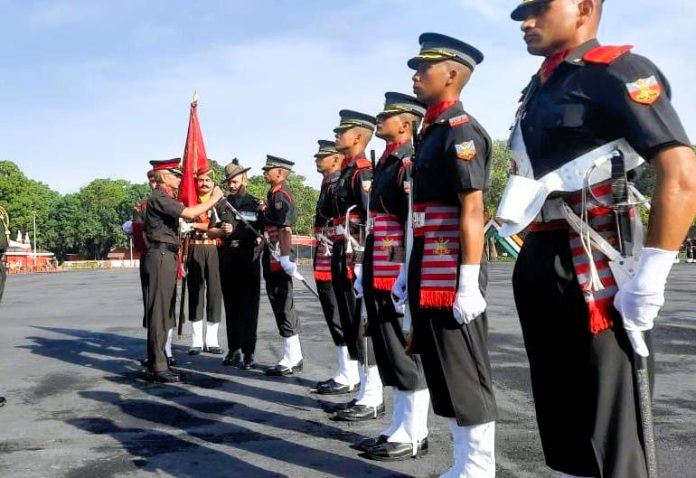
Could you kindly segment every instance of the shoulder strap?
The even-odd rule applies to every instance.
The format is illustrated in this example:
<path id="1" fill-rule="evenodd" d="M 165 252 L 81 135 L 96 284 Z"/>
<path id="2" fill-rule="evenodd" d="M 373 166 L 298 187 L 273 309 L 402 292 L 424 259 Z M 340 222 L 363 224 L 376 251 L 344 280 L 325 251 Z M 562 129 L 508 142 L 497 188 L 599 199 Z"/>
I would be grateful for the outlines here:
<path id="1" fill-rule="evenodd" d="M 629 51 L 634 47 L 631 45 L 623 45 L 621 46 L 599 46 L 588 51 L 583 55 L 583 59 L 585 62 L 592 63 L 603 64 L 607 65 L 612 63 Z"/>

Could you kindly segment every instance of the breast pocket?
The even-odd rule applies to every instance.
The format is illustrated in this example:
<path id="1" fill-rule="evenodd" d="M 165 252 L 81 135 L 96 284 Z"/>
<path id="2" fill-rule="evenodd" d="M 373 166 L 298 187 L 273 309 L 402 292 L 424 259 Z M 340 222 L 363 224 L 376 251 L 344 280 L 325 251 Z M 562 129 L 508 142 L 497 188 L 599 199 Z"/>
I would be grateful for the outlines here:
<path id="1" fill-rule="evenodd" d="M 582 104 L 564 104 L 549 110 L 544 122 L 546 127 L 551 129 L 558 128 L 577 128 L 582 126 L 585 124 L 586 116 L 586 106 Z"/>

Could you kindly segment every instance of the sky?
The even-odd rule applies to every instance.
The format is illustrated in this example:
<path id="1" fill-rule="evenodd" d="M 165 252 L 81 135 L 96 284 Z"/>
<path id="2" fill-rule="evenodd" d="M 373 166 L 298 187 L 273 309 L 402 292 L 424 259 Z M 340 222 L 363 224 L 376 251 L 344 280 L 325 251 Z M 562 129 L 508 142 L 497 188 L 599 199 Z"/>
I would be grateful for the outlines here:
<path id="1" fill-rule="evenodd" d="M 14 161 L 28 177 L 39 180 L 62 193 L 75 192 L 97 177 L 144 182 L 149 160 L 174 158 L 183 154 L 191 98 L 196 90 L 199 96 L 199 116 L 208 155 L 223 165 L 236 157 L 258 175 L 268 153 L 296 162 L 295 170 L 316 187 L 321 182 L 312 162 L 318 139 L 332 139 L 340 108 L 375 114 L 382 110 L 385 90 L 411 93 L 411 74 L 405 62 L 419 50 L 418 35 L 429 30 L 454 36 L 479 48 L 485 55 L 461 97 L 466 109 L 484 125 L 494 139 L 506 139 L 519 94 L 542 60 L 526 53 L 518 23 L 509 20 L 509 13 L 519 0 L 364 0 L 344 1 L 320 0 L 66 0 L 38 1 L 0 0 L 0 27 L 4 37 L 0 52 L 0 160 Z M 633 44 L 635 52 L 648 57 L 659 66 L 671 82 L 673 101 L 692 142 L 696 142 L 696 34 L 694 26 L 696 3 L 691 0 L 607 0 L 599 40 L 604 44 Z M 380 154 L 385 144 L 375 139 L 370 146 Z"/>

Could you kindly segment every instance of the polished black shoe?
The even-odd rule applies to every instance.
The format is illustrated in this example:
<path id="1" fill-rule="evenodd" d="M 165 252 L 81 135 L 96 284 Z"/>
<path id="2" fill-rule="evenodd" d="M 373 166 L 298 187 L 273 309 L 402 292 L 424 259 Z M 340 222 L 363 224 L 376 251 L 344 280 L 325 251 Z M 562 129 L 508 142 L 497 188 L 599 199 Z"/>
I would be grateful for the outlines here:
<path id="1" fill-rule="evenodd" d="M 205 351 L 208 353 L 212 354 L 219 355 L 223 354 L 225 352 L 219 347 L 206 347 Z"/>
<path id="2" fill-rule="evenodd" d="M 333 418 L 335 421 L 364 421 L 378 418 L 385 415 L 385 407 L 383 403 L 376 407 L 356 404 L 352 407 L 345 410 L 337 411 Z"/>
<path id="3" fill-rule="evenodd" d="M 202 348 L 200 347 L 191 347 L 188 352 L 188 354 L 193 356 L 196 355 L 200 355 L 202 351 Z"/>
<path id="4" fill-rule="evenodd" d="M 322 382 L 317 383 L 316 390 L 318 394 L 327 395 L 337 395 L 349 393 L 355 389 L 354 385 L 341 384 L 337 382 L 333 379 L 329 379 L 329 380 Z"/>
<path id="5" fill-rule="evenodd" d="M 222 364 L 226 366 L 239 366 L 242 362 L 242 355 L 241 351 L 237 350 L 236 351 L 228 353 L 224 359 Z"/>
<path id="6" fill-rule="evenodd" d="M 252 354 L 248 354 L 250 355 L 245 355 L 245 356 L 242 363 L 241 362 L 240 368 L 244 370 L 249 370 L 255 367 L 256 363 Z"/>
<path id="7" fill-rule="evenodd" d="M 352 407 L 356 404 L 357 400 L 353 399 L 347 402 L 334 403 L 330 402 L 323 402 L 322 407 L 325 412 L 330 413 L 334 413 L 339 411 L 348 409 Z"/>
<path id="8" fill-rule="evenodd" d="M 303 368 L 303 360 L 300 360 L 295 366 L 289 367 L 279 364 L 268 368 L 264 373 L 268 376 L 285 376 L 294 374 L 302 372 Z"/>
<path id="9" fill-rule="evenodd" d="M 365 455 L 366 458 L 378 461 L 395 461 L 406 460 L 410 458 L 416 458 L 426 454 L 428 450 L 428 442 L 426 437 L 423 440 L 419 441 L 416 447 L 415 452 L 411 443 L 384 442 L 376 445 L 368 449 Z"/>
<path id="10" fill-rule="evenodd" d="M 163 371 L 148 371 L 146 375 L 146 379 L 151 382 L 164 383 L 175 383 L 180 381 L 180 376 L 176 373 L 169 370 Z"/>
<path id="11" fill-rule="evenodd" d="M 172 367 L 176 366 L 176 360 L 173 356 L 171 357 L 167 357 L 167 363 L 169 367 Z"/>
<path id="12" fill-rule="evenodd" d="M 0 397 L 0 407 L 4 406 L 6 403 L 6 398 L 4 397 Z"/>
<path id="13" fill-rule="evenodd" d="M 380 436 L 367 438 L 361 440 L 352 446 L 355 449 L 366 452 L 371 448 L 386 442 L 389 436 L 383 435 L 378 435 Z"/>

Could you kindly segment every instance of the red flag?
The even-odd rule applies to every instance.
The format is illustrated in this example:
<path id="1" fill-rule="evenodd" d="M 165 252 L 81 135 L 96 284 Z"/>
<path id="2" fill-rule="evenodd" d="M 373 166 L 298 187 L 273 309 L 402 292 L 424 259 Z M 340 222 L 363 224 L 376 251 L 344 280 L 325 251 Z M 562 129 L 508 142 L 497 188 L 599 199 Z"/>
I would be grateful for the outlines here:
<path id="1" fill-rule="evenodd" d="M 195 94 L 190 109 L 190 117 L 185 148 L 181 166 L 183 174 L 178 193 L 178 199 L 187 207 L 198 204 L 198 196 L 196 192 L 195 181 L 195 176 L 197 172 L 208 168 L 209 164 L 201 131 L 197 113 L 197 94 Z"/>

